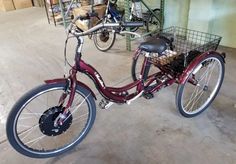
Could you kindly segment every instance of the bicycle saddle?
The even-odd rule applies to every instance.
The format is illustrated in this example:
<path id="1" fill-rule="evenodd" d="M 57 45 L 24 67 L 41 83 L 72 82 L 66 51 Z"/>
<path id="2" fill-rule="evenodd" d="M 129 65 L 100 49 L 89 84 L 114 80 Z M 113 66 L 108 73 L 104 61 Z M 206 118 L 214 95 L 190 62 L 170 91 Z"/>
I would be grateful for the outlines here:
<path id="1" fill-rule="evenodd" d="M 154 38 L 150 40 L 145 42 L 141 43 L 139 47 L 140 49 L 146 51 L 146 52 L 157 53 L 160 55 L 162 55 L 163 52 L 167 49 L 167 45 L 166 41 L 165 41 L 162 39 L 156 38 Z"/>

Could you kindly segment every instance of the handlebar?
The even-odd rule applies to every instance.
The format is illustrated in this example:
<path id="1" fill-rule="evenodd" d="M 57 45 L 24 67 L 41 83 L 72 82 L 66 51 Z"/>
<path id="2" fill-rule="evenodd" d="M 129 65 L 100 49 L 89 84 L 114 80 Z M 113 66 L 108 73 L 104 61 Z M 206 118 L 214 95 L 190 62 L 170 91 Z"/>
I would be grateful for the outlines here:
<path id="1" fill-rule="evenodd" d="M 122 25 L 120 26 L 125 27 L 141 27 L 145 24 L 142 22 L 122 22 Z"/>
<path id="2" fill-rule="evenodd" d="M 87 35 L 92 33 L 102 28 L 111 27 L 141 27 L 143 26 L 143 22 L 121 22 L 117 23 L 102 23 L 95 26 L 91 28 L 86 31 L 82 32 L 77 32 L 79 31 L 73 30 L 71 32 L 72 34 L 78 37 L 81 36 Z"/>
<path id="3" fill-rule="evenodd" d="M 98 15 L 97 13 L 93 12 L 94 13 L 90 13 L 83 16 L 77 16 L 72 22 L 69 26 L 68 28 L 68 32 L 71 33 L 77 37 L 81 36 L 88 35 L 102 28 L 111 27 L 141 27 L 145 24 L 142 22 L 126 22 L 110 23 L 102 23 L 95 26 L 91 28 L 86 31 L 72 30 L 73 25 L 74 25 L 77 20 L 83 20 L 90 19 L 92 17 L 97 17 Z"/>

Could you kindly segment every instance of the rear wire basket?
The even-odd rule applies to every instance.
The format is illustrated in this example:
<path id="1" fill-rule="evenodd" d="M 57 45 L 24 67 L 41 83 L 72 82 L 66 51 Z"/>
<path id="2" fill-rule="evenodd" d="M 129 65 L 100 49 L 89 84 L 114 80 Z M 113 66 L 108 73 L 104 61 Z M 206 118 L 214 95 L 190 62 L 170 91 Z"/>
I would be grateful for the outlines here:
<path id="1" fill-rule="evenodd" d="M 177 52 L 173 60 L 173 56 L 172 56 L 168 62 L 168 54 L 165 59 L 163 58 L 161 59 L 155 59 L 161 63 L 168 64 L 168 65 L 173 67 L 176 69 L 180 69 L 177 71 L 183 71 L 184 68 L 197 56 L 204 52 L 211 50 L 216 50 L 220 42 L 222 37 L 216 35 L 188 29 L 174 26 L 170 27 L 162 30 L 158 35 L 158 37 L 164 37 L 170 39 L 168 40 L 173 40 L 172 45 L 173 43 L 173 51 Z M 161 62 L 162 59 L 166 60 L 165 62 Z"/>

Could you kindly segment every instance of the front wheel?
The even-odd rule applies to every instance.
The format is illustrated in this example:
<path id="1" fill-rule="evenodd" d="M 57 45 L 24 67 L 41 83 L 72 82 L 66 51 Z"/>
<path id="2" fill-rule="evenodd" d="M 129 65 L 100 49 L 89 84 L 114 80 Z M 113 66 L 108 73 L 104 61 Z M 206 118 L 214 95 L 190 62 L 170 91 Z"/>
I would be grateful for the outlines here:
<path id="1" fill-rule="evenodd" d="M 105 27 L 103 28 L 102 28 L 95 33 L 93 35 L 93 40 L 95 45 L 98 50 L 105 52 L 109 50 L 113 45 L 115 41 L 116 37 L 116 34 L 114 30 L 112 30 L 114 29 L 109 27 Z M 112 21 L 108 19 L 107 20 L 106 18 L 104 23 L 104 20 L 101 20 L 96 23 L 98 24 L 105 23 L 107 22 L 111 23 Z"/>
<path id="2" fill-rule="evenodd" d="M 150 13 L 147 23 L 147 32 L 154 33 L 160 30 L 161 28 L 161 23 L 160 19 L 161 21 L 160 9 L 154 9 L 153 11 L 155 15 L 155 17 L 150 11 L 149 15 Z"/>
<path id="3" fill-rule="evenodd" d="M 211 54 L 205 58 L 200 61 L 194 68 L 192 72 L 189 72 L 187 79 L 184 83 L 179 85 L 177 90 L 176 97 L 176 103 L 177 107 L 182 115 L 186 117 L 193 117 L 199 114 L 205 110 L 212 102 L 218 93 L 223 81 L 225 69 L 224 64 L 224 62 L 221 56 L 213 54 Z"/>
<path id="4" fill-rule="evenodd" d="M 54 84 L 44 84 L 30 91 L 21 98 L 13 107 L 7 119 L 7 136 L 10 143 L 18 152 L 24 155 L 35 158 L 43 158 L 52 157 L 63 153 L 71 149 L 82 141 L 90 130 L 94 122 L 96 114 L 96 108 L 94 100 L 90 92 L 86 89 L 80 86 L 77 86 L 75 96 L 72 104 L 62 124 L 54 125 L 59 115 L 63 113 L 64 105 L 59 105 L 59 100 L 65 90 L 66 85 L 62 83 L 56 83 Z M 66 97 L 65 103 L 68 101 Z"/>

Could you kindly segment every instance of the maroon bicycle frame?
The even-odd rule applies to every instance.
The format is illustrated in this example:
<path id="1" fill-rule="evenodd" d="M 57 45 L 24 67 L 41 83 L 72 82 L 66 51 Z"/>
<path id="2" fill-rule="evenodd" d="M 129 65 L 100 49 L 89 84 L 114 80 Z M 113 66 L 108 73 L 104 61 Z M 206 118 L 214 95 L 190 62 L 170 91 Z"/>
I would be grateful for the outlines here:
<path id="1" fill-rule="evenodd" d="M 71 89 L 69 101 L 67 106 L 70 106 L 73 100 L 75 92 L 76 85 L 80 85 L 90 91 L 95 98 L 97 98 L 96 97 L 93 91 L 85 84 L 77 80 L 76 73 L 77 75 L 77 71 L 84 73 L 90 77 L 93 81 L 97 89 L 104 98 L 110 101 L 117 103 L 126 103 L 130 100 L 134 98 L 143 92 L 144 92 L 144 88 L 146 88 L 156 79 L 155 77 L 157 73 L 154 74 L 149 76 L 145 82 L 146 83 L 144 86 L 143 74 L 145 70 L 145 67 L 147 63 L 147 58 L 145 58 L 143 64 L 142 69 L 140 75 L 140 79 L 122 87 L 116 88 L 112 87 L 108 87 L 106 86 L 104 81 L 98 71 L 90 65 L 86 63 L 81 59 L 75 59 L 75 64 L 70 71 L 70 74 L 68 78 L 67 78 L 48 80 L 44 81 L 47 83 L 57 83 L 59 82 L 66 83 L 69 79 L 70 83 L 70 91 Z M 159 84 L 149 92 L 153 92 L 161 88 L 163 84 Z M 136 86 L 136 89 L 134 93 L 129 94 L 125 94 L 123 93 L 128 93 L 128 90 L 135 88 Z M 140 51 L 140 50 L 135 51 L 135 56 L 139 55 Z"/>

